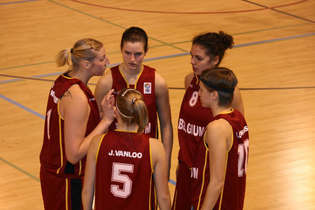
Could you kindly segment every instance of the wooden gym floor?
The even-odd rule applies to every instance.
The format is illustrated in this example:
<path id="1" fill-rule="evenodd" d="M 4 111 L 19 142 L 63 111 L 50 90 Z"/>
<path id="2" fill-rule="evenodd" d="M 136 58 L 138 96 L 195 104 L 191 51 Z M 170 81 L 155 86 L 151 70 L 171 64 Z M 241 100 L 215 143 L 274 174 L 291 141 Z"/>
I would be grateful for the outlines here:
<path id="1" fill-rule="evenodd" d="M 146 1 L 142 0 L 119 1 L 115 0 L 0 0 L 0 164 L 0 210 L 13 210 L 43 209 L 39 179 L 39 153 L 41 148 L 47 95 L 53 80 L 66 68 L 56 68 L 54 57 L 59 50 L 71 47 L 76 40 L 87 37 L 95 38 L 104 42 L 112 64 L 118 64 L 121 60 L 119 45 L 122 32 L 128 27 L 136 25 L 145 29 L 150 37 L 150 47 L 145 63 L 157 68 L 159 73 L 166 79 L 169 89 L 174 130 L 174 144 L 170 186 L 172 196 L 174 192 L 175 172 L 178 149 L 178 144 L 176 128 L 179 109 L 184 92 L 183 85 L 183 76 L 191 71 L 189 51 L 192 37 L 202 32 L 222 30 L 233 35 L 235 39 L 235 49 L 228 50 L 222 65 L 233 69 L 238 77 L 250 131 L 250 152 L 245 206 L 245 210 L 282 210 L 299 209 L 308 210 L 315 209 L 315 122 L 315 81 L 315 2 L 311 0 L 235 0 L 217 1 L 201 0 L 197 1 L 175 0 Z M 90 86 L 93 91 L 97 78 L 91 80 Z"/>

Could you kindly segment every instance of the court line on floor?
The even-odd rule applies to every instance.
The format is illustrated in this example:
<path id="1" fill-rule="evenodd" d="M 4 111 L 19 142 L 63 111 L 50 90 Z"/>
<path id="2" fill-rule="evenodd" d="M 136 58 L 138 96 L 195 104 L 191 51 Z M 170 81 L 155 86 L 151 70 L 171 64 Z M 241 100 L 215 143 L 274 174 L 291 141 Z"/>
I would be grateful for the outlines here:
<path id="1" fill-rule="evenodd" d="M 20 0 L 22 1 L 18 1 L 6 2 L 0 2 L 0 5 L 7 5 L 16 4 L 27 3 L 37 1 L 39 0 Z"/>
<path id="2" fill-rule="evenodd" d="M 315 32 L 311 32 L 313 33 L 309 33 L 303 34 L 290 36 L 272 39 L 252 42 L 241 44 L 235 45 L 234 48 L 246 47 L 250 46 L 263 44 L 276 42 L 289 40 L 308 37 L 313 36 L 315 35 Z M 50 76 L 55 76 L 60 74 L 63 72 L 54 72 L 54 73 L 39 75 L 30 77 L 14 76 L 9 75 L 5 74 L 0 74 L 0 76 L 9 77 L 15 78 L 15 79 L 0 81 L 0 84 L 4 84 L 14 82 L 20 81 L 23 79 L 31 79 L 44 81 L 44 79 L 38 79 L 38 78 Z M 191 54 L 189 52 L 185 52 L 183 53 L 178 53 L 164 56 L 160 56 L 149 58 L 144 59 L 144 62 L 148 62 L 158 60 L 168 59 L 176 57 L 187 56 Z M 4 70 L 23 67 L 25 66 L 29 66 L 45 64 L 49 63 L 47 62 L 40 62 L 42 63 L 24 65 L 13 67 L 4 68 L 0 68 L 0 70 Z M 110 67 L 114 66 L 119 64 L 120 63 L 115 63 L 108 66 Z M 37 79 L 33 78 L 36 77 Z"/>
<path id="3" fill-rule="evenodd" d="M 24 174 L 33 179 L 37 181 L 41 181 L 40 180 L 39 178 L 24 170 L 16 165 L 5 159 L 1 157 L 0 156 L 0 160 L 7 164 L 8 165 Z"/>
<path id="4" fill-rule="evenodd" d="M 311 20 L 310 19 L 299 16 L 286 12 L 280 10 L 273 7 L 269 7 L 265 5 L 257 3 L 252 1 L 246 0 L 242 0 L 240 1 L 246 2 L 250 4 L 258 6 L 262 8 L 269 9 L 278 13 L 279 13 L 292 17 L 305 21 L 312 23 L 315 23 L 315 21 Z"/>
<path id="5" fill-rule="evenodd" d="M 70 0 L 72 1 L 83 5 L 87 5 L 93 7 L 116 10 L 129 12 L 148 13 L 162 14 L 177 15 L 202 15 L 207 14 L 205 15 L 214 14 L 224 14 L 243 13 L 254 12 L 280 7 L 285 7 L 303 3 L 308 0 L 302 0 L 285 4 L 269 7 L 262 7 L 254 9 L 235 10 L 225 11 L 205 11 L 201 12 L 183 11 L 167 11 L 151 10 L 135 9 L 116 7 L 110 6 L 97 4 L 78 0 Z"/>
<path id="6" fill-rule="evenodd" d="M 45 119 L 45 117 L 37 112 L 15 101 L 1 94 L 0 93 L 0 98 L 1 98 L 14 105 L 15 105 L 24 110 L 41 118 L 44 119 Z"/>
<path id="7" fill-rule="evenodd" d="M 63 7 L 79 13 L 90 17 L 107 23 L 111 25 L 116 26 L 123 29 L 124 29 L 128 28 L 121 25 L 117 24 L 103 18 L 99 17 L 97 17 L 88 13 L 82 11 L 71 7 L 61 3 L 57 2 L 53 0 L 47 0 L 50 2 Z M 158 39 L 151 36 L 147 36 L 151 39 L 160 43 L 165 44 L 163 45 L 168 46 L 183 52 L 186 52 L 186 50 L 179 47 L 173 45 L 169 43 Z"/>
<path id="8" fill-rule="evenodd" d="M 303 24 L 298 24 L 288 25 L 277 27 L 265 28 L 260 30 L 256 30 L 248 31 L 232 34 L 234 36 L 250 34 L 257 33 L 261 32 L 268 31 L 276 30 L 286 28 L 298 26 L 301 26 L 309 24 L 310 23 L 301 23 Z M 55 63 L 55 61 L 44 61 L 42 62 L 30 64 L 27 64 L 15 66 L 5 67 L 0 68 L 0 71 L 18 68 L 28 67 L 31 66 L 35 66 L 44 64 L 48 64 Z M 187 41 L 172 42 L 171 44 L 173 45 L 187 43 L 192 41 L 190 40 L 185 40 Z M 187 55 L 189 54 L 187 50 L 186 51 L 182 53 L 174 54 L 173 58 L 174 57 L 175 57 L 183 55 Z M 149 47 L 150 49 L 152 48 L 156 48 L 166 46 L 164 45 L 154 45 Z M 115 51 L 111 52 L 108 52 L 108 54 L 113 54 L 120 53 L 120 51 Z M 148 60 L 150 60 L 150 58 L 146 58 L 145 61 Z M 234 46 L 235 47 L 239 46 L 238 45 L 238 44 Z M 157 60 L 154 58 L 153 58 L 153 59 Z M 1 81 L 0 83 L 1 85 Z"/>

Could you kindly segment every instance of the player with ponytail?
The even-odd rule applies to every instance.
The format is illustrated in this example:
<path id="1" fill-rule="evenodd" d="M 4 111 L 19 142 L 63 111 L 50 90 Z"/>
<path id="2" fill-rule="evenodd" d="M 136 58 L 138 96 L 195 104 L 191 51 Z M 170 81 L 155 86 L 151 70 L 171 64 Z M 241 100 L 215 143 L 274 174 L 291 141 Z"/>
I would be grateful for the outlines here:
<path id="1" fill-rule="evenodd" d="M 144 210 L 156 208 L 156 196 L 161 210 L 170 210 L 170 198 L 168 184 L 167 164 L 165 151 L 162 143 L 156 139 L 150 137 L 143 132 L 148 122 L 148 113 L 146 105 L 140 92 L 134 89 L 122 89 L 116 96 L 116 105 L 115 116 L 117 121 L 115 130 L 112 130 L 100 136 L 95 137 L 88 152 L 87 163 L 82 194 L 83 206 L 85 210 L 91 210 L 95 185 L 95 210 L 108 209 L 106 210 L 127 209 L 131 209 Z M 156 195 L 153 188 L 156 188 Z"/>

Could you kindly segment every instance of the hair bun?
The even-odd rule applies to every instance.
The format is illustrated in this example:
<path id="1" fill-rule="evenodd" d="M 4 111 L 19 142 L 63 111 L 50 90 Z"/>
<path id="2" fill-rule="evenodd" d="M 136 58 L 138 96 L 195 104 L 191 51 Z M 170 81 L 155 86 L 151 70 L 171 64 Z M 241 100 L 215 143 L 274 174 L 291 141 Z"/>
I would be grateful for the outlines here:
<path id="1" fill-rule="evenodd" d="M 232 36 L 223 32 L 224 31 L 220 31 L 219 34 L 220 37 L 225 48 L 225 49 L 232 48 L 234 44 L 234 41 Z"/>

